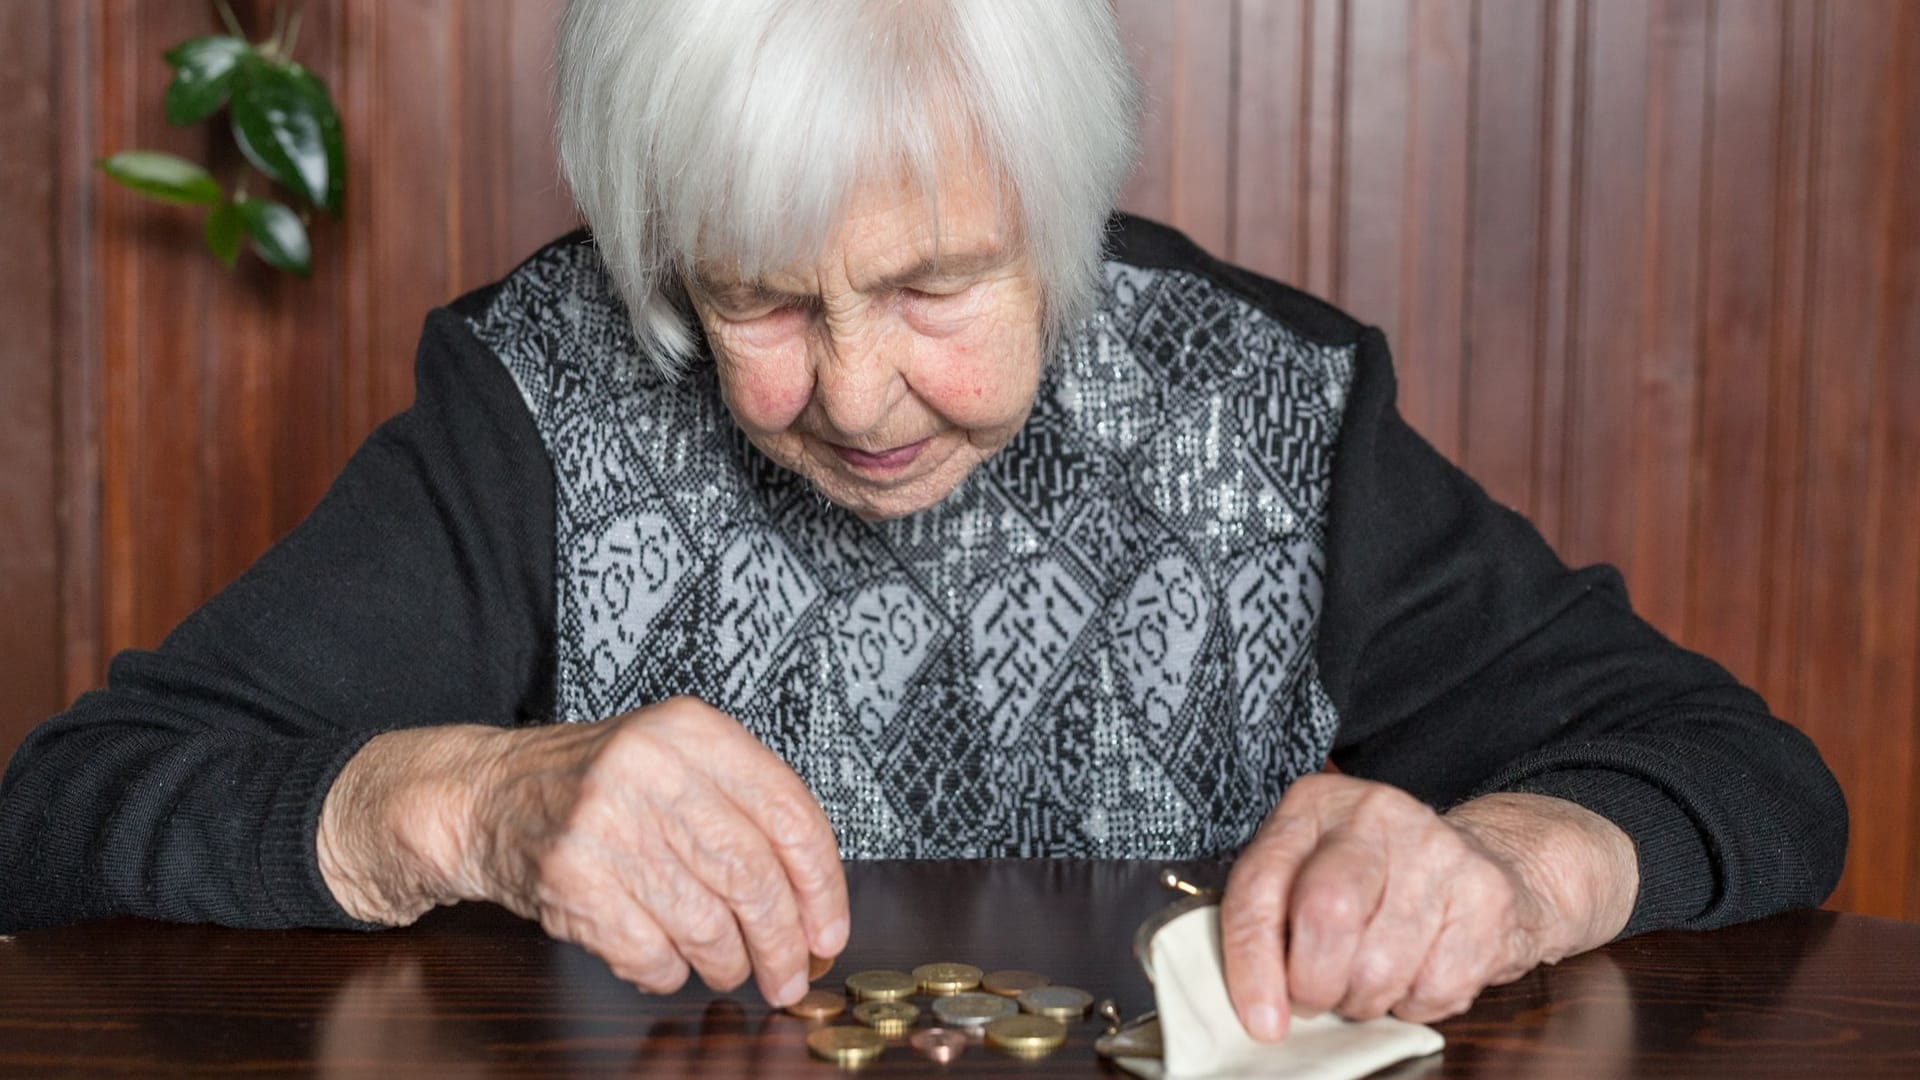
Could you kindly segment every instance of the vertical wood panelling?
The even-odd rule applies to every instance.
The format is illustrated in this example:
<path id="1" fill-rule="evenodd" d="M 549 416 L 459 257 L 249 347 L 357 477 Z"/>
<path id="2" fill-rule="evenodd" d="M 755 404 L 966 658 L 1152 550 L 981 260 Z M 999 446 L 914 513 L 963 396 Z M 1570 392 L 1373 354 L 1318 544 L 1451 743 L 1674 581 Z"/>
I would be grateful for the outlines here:
<path id="1" fill-rule="evenodd" d="M 1825 34 L 1831 54 L 1848 58 L 1822 67 L 1819 158 L 1815 180 L 1814 291 L 1809 310 L 1809 346 L 1819 358 L 1809 389 L 1811 399 L 1805 552 L 1813 568 L 1802 603 L 1808 639 L 1823 661 L 1810 667 L 1797 712 L 1801 717 L 1858 718 L 1869 716 L 1869 662 L 1862 589 L 1869 585 L 1865 537 L 1871 500 L 1871 426 L 1876 364 L 1882 344 L 1885 294 L 1863 280 L 1883 253 L 1882 232 L 1890 225 L 1889 120 L 1893 44 L 1886 4 L 1864 2 L 1827 6 Z M 1899 750 L 1912 734 L 1858 723 L 1828 723 L 1822 742 L 1852 781 L 1849 791 L 1858 806 L 1903 807 L 1907 770 Z M 1905 832 L 1883 816 L 1857 813 L 1849 860 L 1853 870 L 1843 901 L 1869 911 L 1896 911 L 1901 907 Z"/>
<path id="2" fill-rule="evenodd" d="M 1278 0 L 1242 5 L 1237 43 L 1239 83 L 1234 103 L 1235 157 L 1230 166 L 1239 179 L 1234 192 L 1234 228 L 1228 257 L 1256 271 L 1286 281 L 1303 282 L 1307 271 L 1309 211 L 1306 198 L 1313 185 L 1301 147 L 1307 146 L 1311 120 L 1311 3 L 1307 0 Z"/>
<path id="3" fill-rule="evenodd" d="M 1586 0 L 1555 0 L 1546 7 L 1546 106 L 1539 130 L 1545 164 L 1541 178 L 1542 259 L 1534 359 L 1536 374 L 1533 453 L 1533 499 L 1529 509 L 1548 541 L 1565 554 L 1571 516 L 1565 496 L 1571 411 L 1570 380 L 1581 327 L 1577 304 L 1584 255 L 1578 223 L 1584 204 L 1585 187 L 1579 167 L 1586 144 L 1586 88 L 1590 85 L 1586 46 L 1590 25 Z"/>
<path id="4" fill-rule="evenodd" d="M 1538 438 L 1539 336 L 1547 257 L 1544 171 L 1550 167 L 1547 142 L 1541 137 L 1550 109 L 1550 9 L 1536 0 L 1486 0 L 1475 8 L 1471 114 L 1471 196 L 1465 242 L 1466 296 L 1459 461 L 1500 501 L 1529 513 L 1537 512 L 1533 450 Z"/>
<path id="5" fill-rule="evenodd" d="M 1806 441 L 1811 365 L 1808 361 L 1807 313 L 1813 279 L 1810 246 L 1814 223 L 1812 203 L 1822 45 L 1824 20 L 1816 0 L 1788 0 L 1779 66 L 1782 92 L 1779 153 L 1773 170 L 1779 193 L 1776 208 L 1778 255 L 1773 274 L 1771 329 L 1774 342 L 1768 377 L 1771 398 L 1766 453 L 1769 498 L 1763 525 L 1767 551 L 1762 592 L 1764 613 L 1762 693 L 1781 710 L 1798 710 L 1805 670 L 1803 613 L 1797 599 L 1809 569 L 1804 556 Z"/>
<path id="6" fill-rule="evenodd" d="M 104 665 L 102 576 L 100 412 L 101 395 L 100 344 L 104 309 L 96 245 L 96 213 L 92 175 L 96 124 L 92 109 L 84 106 L 98 90 L 97 34 L 92 12 L 81 4 L 61 3 L 52 6 L 57 13 L 52 86 L 56 134 L 55 230 L 49 234 L 57 255 L 57 349 L 45 359 L 58 373 L 59 488 L 53 504 L 59 521 L 60 613 L 54 633 L 60 637 L 62 680 L 60 702 L 70 700 L 97 682 Z M 0 728 L 24 732 L 42 713 L 0 716 Z"/>
<path id="7" fill-rule="evenodd" d="M 1777 163 L 1781 144 L 1783 4 L 1775 0 L 1719 4 L 1714 13 L 1705 173 L 1710 194 L 1699 209 L 1705 234 L 1696 257 L 1703 268 L 1703 308 L 1697 316 L 1698 342 L 1676 361 L 1700 368 L 1695 402 L 1698 419 L 1692 471 L 1668 469 L 1693 483 L 1687 558 L 1674 560 L 1673 584 L 1685 589 L 1684 625 L 1690 643 L 1720 661 L 1741 678 L 1755 682 L 1763 676 L 1762 595 L 1766 569 L 1767 457 L 1752 450 L 1768 444 L 1773 389 L 1769 376 L 1775 348 L 1771 307 L 1782 250 Z"/>
<path id="8" fill-rule="evenodd" d="M 13 61 L 0 70 L 0 99 L 14 104 L 0 113 L 0 203 L 37 239 L 16 245 L 0 270 L 0 438 L 0 592 L 0 720 L 0 759 L 11 753 L 25 729 L 15 720 L 55 709 L 63 691 L 58 504 L 59 452 L 57 283 L 59 279 L 56 201 L 58 153 L 54 68 L 58 23 L 55 3 L 14 3 L 0 10 L 0 39 L 15 44 Z"/>
<path id="9" fill-rule="evenodd" d="M 365 260 L 360 272 L 368 282 L 366 362 L 372 365 L 368 381 L 370 418 L 378 419 L 402 409 L 412 400 L 411 357 L 426 312 L 454 295 L 453 259 L 462 243 L 456 235 L 463 180 L 455 152 L 461 128 L 457 108 L 464 72 L 454 52 L 460 40 L 457 0 L 393 0 L 370 7 L 372 50 L 361 59 L 371 67 L 370 122 L 357 138 L 367 166 L 359 213 L 371 220 L 370 241 L 354 255 Z"/>
<path id="10" fill-rule="evenodd" d="M 1471 195 L 1470 162 L 1473 9 L 1471 5 L 1416 3 L 1407 14 L 1411 24 L 1407 114 L 1408 122 L 1400 260 L 1405 283 L 1398 336 L 1399 348 L 1419 355 L 1402 384 L 1403 407 L 1442 453 L 1457 457 L 1461 453 L 1466 299 L 1468 280 L 1468 226 Z M 1352 150 L 1366 156 L 1368 149 L 1356 146 Z"/>
<path id="11" fill-rule="evenodd" d="M 1695 376 L 1701 347 L 1702 237 L 1707 150 L 1711 132 L 1706 109 L 1712 5 L 1668 3 L 1652 8 L 1647 45 L 1649 78 L 1646 129 L 1647 184 L 1642 219 L 1617 223 L 1642 234 L 1641 264 L 1622 264 L 1619 270 L 1637 279 L 1640 332 L 1632 347 L 1638 361 L 1634 395 L 1632 471 L 1625 478 L 1638 499 L 1631 562 L 1636 607 L 1654 623 L 1681 637 L 1686 633 L 1687 554 L 1694 474 L 1684 467 L 1693 454 L 1699 400 Z M 1611 476 L 1625 461 L 1601 466 Z"/>
<path id="12" fill-rule="evenodd" d="M 1888 0 L 1873 12 L 1887 51 L 1887 66 L 1876 100 L 1880 153 L 1873 176 L 1874 227 L 1862 237 L 1864 289 L 1876 293 L 1868 403 L 1867 506 L 1860 516 L 1863 572 L 1856 604 L 1862 623 L 1864 698 L 1860 716 L 1877 718 L 1920 715 L 1914 658 L 1920 651 L 1920 508 L 1920 322 L 1920 212 L 1916 212 L 1916 177 L 1920 177 L 1920 17 L 1908 0 Z M 1920 796 L 1912 782 L 1920 729 L 1872 723 L 1874 768 L 1863 777 L 1864 798 L 1871 806 L 1904 807 L 1906 814 L 1884 813 L 1870 821 L 1856 852 L 1864 904 L 1892 912 L 1913 910 L 1920 882 L 1911 877 L 1913 833 L 1903 825 L 1920 809 Z"/>
<path id="13" fill-rule="evenodd" d="M 1655 625 L 1726 663 L 1821 743 L 1852 801 L 1855 845 L 1839 905 L 1920 917 L 1920 289 L 1920 3 L 1884 0 L 1115 0 L 1148 97 L 1141 166 L 1125 191 L 1127 207 L 1171 222 L 1223 256 L 1332 298 L 1392 336 L 1407 417 L 1506 502 L 1529 512 L 1569 561 L 1616 563 Z M 301 57 L 335 87 L 350 143 L 345 219 L 316 223 L 313 280 L 221 271 L 199 249 L 196 213 L 147 203 L 99 182 L 92 158 L 139 145 L 204 157 L 208 133 L 161 122 L 162 48 L 214 24 L 203 0 L 15 5 L 0 26 L 49 46 L 5 75 L 0 215 L 40 246 L 6 266 L 0 384 L 10 473 L 0 514 L 0 562 L 0 602 L 39 615 L 1 630 L 0 750 L 47 701 L 93 683 L 110 649 L 150 643 L 303 515 L 366 432 L 411 399 L 413 349 L 427 309 L 497 276 L 574 220 L 550 147 L 549 51 L 560 0 L 322 0 L 307 5 Z M 261 23 L 272 0 L 245 0 L 242 17 Z"/>
<path id="14" fill-rule="evenodd" d="M 104 379 L 110 397 L 101 440 L 108 495 L 103 508 L 110 551 L 102 583 L 113 607 L 108 629 L 110 647 L 155 642 L 204 595 L 208 552 L 201 526 L 208 482 L 202 443 L 208 393 L 207 288 L 212 262 L 199 256 L 198 212 L 186 208 L 157 205 L 120 190 L 102 190 L 102 244 L 121 300 L 111 299 L 103 343 Z M 171 43 L 212 30 L 209 10 L 193 3 L 135 3 L 116 0 L 99 25 L 112 110 L 101 122 L 102 155 L 118 148 L 158 149 L 205 161 L 211 141 L 205 128 L 176 129 L 165 123 L 160 109 L 167 73 L 159 55 Z"/>
<path id="15" fill-rule="evenodd" d="M 1901 6 L 1895 35 L 1897 84 L 1893 105 L 1898 157 L 1890 173 L 1895 220 L 1885 239 L 1888 249 L 1881 283 L 1890 314 L 1889 335 L 1881 354 L 1887 387 L 1880 397 L 1883 427 L 1877 447 L 1881 456 L 1884 493 L 1868 523 L 1878 544 L 1877 555 L 1892 568 L 1883 579 L 1885 603 L 1870 599 L 1868 608 L 1878 648 L 1873 680 L 1876 696 L 1876 723 L 1889 726 L 1905 715 L 1920 719 L 1920 543 L 1915 540 L 1915 522 L 1920 520 L 1920 201 L 1912 197 L 1920 177 L 1920 9 L 1910 3 Z M 1906 813 L 1889 823 L 1907 855 L 1904 915 L 1920 920 L 1920 801 L 1920 722 L 1907 727 L 1908 776 L 1905 787 Z"/>
<path id="16" fill-rule="evenodd" d="M 1650 0 L 1610 0 L 1587 5 L 1582 78 L 1582 137 L 1574 167 L 1581 193 L 1574 227 L 1578 252 L 1577 288 L 1572 300 L 1578 328 L 1567 354 L 1566 464 L 1564 474 L 1562 555 L 1575 563 L 1614 561 L 1631 579 L 1639 500 L 1634 488 L 1635 430 L 1639 384 L 1647 183 L 1647 120 L 1651 80 L 1648 49 L 1652 10 Z"/>
<path id="17" fill-rule="evenodd" d="M 1161 220 L 1179 220 L 1195 241 L 1218 253 L 1228 251 L 1232 197 L 1232 99 L 1236 0 L 1117 0 L 1116 7 L 1143 86 L 1147 108 L 1141 135 L 1142 168 L 1135 172 L 1123 198 Z"/>

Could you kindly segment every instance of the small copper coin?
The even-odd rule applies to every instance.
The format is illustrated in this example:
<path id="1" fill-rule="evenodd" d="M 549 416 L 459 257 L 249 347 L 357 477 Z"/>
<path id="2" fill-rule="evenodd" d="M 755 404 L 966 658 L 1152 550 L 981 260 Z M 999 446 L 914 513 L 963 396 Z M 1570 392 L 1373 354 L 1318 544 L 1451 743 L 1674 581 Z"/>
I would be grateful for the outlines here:
<path id="1" fill-rule="evenodd" d="M 935 1027 L 917 1031 L 909 1038 L 909 1044 L 915 1051 L 932 1060 L 943 1064 L 953 1061 L 963 1053 L 970 1040 L 964 1032 Z"/>
<path id="2" fill-rule="evenodd" d="M 830 957 L 823 957 L 810 954 L 809 959 L 809 982 L 817 981 L 826 975 L 834 965 L 834 959 Z"/>
<path id="3" fill-rule="evenodd" d="M 1088 1008 L 1093 1004 L 1094 998 L 1085 991 L 1065 986 L 1046 986 L 1024 992 L 1017 999 L 1021 1008 L 1024 1012 L 1054 1019 L 1063 1022 L 1076 1021 L 1084 1018 Z"/>
<path id="4" fill-rule="evenodd" d="M 807 992 L 802 998 L 785 1008 L 788 1013 L 809 1020 L 823 1021 L 836 1017 L 846 1010 L 847 1002 L 844 994 L 828 990 L 815 989 Z"/>
<path id="5" fill-rule="evenodd" d="M 896 1037 L 905 1033 L 917 1019 L 921 1012 L 918 1006 L 902 1001 L 869 1001 L 857 1005 L 853 1010 L 853 1017 L 886 1037 Z"/>
<path id="6" fill-rule="evenodd" d="M 922 992 L 935 997 L 957 994 L 979 987 L 982 977 L 981 969 L 967 964 L 947 962 L 923 964 L 912 971 Z"/>
<path id="7" fill-rule="evenodd" d="M 1064 1043 L 1067 1032 L 1065 1023 L 1043 1016 L 1023 1014 L 995 1019 L 986 1026 L 985 1037 L 988 1044 L 1011 1055 L 1026 1058 L 1042 1057 L 1052 1052 Z"/>
<path id="8" fill-rule="evenodd" d="M 1004 970 L 985 974 L 981 981 L 981 988 L 988 992 L 1015 999 L 1025 991 L 1049 985 L 1051 981 L 1048 977 L 1037 972 L 1022 970 Z"/>
<path id="9" fill-rule="evenodd" d="M 893 1001 L 902 1000 L 914 994 L 919 988 L 918 980 L 906 972 L 891 970 L 873 970 L 854 973 L 846 978 L 846 986 L 858 1001 Z"/>
<path id="10" fill-rule="evenodd" d="M 808 1034 L 807 1043 L 810 1051 L 816 1056 L 844 1067 L 859 1067 L 877 1059 L 885 1049 L 887 1039 L 872 1028 L 844 1026 L 820 1027 Z"/>

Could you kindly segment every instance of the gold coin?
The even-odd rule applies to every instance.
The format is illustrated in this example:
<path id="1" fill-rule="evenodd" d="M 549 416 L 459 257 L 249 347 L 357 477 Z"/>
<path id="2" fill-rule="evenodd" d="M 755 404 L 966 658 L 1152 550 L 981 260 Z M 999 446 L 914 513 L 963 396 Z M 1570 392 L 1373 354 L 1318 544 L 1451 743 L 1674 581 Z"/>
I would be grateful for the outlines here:
<path id="1" fill-rule="evenodd" d="M 808 1034 L 807 1043 L 810 1051 L 816 1056 L 844 1067 L 859 1067 L 877 1059 L 885 1049 L 886 1039 L 878 1032 L 869 1028 L 842 1025 L 819 1028 Z"/>
<path id="2" fill-rule="evenodd" d="M 981 988 L 988 992 L 1015 999 L 1024 991 L 1049 985 L 1051 980 L 1046 976 L 1036 972 L 1023 970 L 1005 970 L 985 974 L 981 981 Z"/>
<path id="3" fill-rule="evenodd" d="M 1024 1014 L 995 1019 L 986 1025 L 985 1038 L 988 1044 L 1015 1056 L 1030 1058 L 1045 1056 L 1064 1044 L 1067 1032 L 1066 1026 L 1060 1021 L 1043 1016 Z"/>
<path id="4" fill-rule="evenodd" d="M 845 1010 L 847 1002 L 844 994 L 822 989 L 815 989 L 807 992 L 801 999 L 786 1007 L 787 1013 L 807 1019 L 823 1021 L 837 1016 Z"/>
<path id="5" fill-rule="evenodd" d="M 902 1001 L 869 1001 L 857 1005 L 853 1010 L 853 1017 L 883 1035 L 889 1037 L 901 1035 L 916 1021 L 920 1013 L 918 1006 Z"/>
<path id="6" fill-rule="evenodd" d="M 1046 986 L 1023 992 L 1017 999 L 1021 1008 L 1024 1012 L 1064 1022 L 1082 1020 L 1094 999 L 1087 992 L 1068 986 Z"/>
<path id="7" fill-rule="evenodd" d="M 809 982 L 818 981 L 830 971 L 834 964 L 834 959 L 830 957 L 823 957 L 809 954 Z"/>
<path id="8" fill-rule="evenodd" d="M 893 1001 L 905 999 L 915 993 L 919 985 L 918 981 L 906 972 L 891 970 L 874 970 L 855 973 L 847 977 L 846 986 L 858 1001 Z"/>
<path id="9" fill-rule="evenodd" d="M 962 963 L 942 962 L 922 965 L 914 969 L 912 973 L 922 992 L 932 996 L 946 996 L 972 990 L 980 985 L 982 973 L 979 968 Z"/>

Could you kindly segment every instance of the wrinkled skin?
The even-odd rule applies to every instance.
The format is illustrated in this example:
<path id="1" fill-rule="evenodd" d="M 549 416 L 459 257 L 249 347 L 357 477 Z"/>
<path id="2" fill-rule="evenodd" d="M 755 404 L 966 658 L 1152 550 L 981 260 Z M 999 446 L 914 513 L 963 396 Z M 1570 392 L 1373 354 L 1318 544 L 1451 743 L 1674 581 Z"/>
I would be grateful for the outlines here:
<path id="1" fill-rule="evenodd" d="M 1500 794 L 1473 800 L 1444 817 L 1395 787 L 1341 775 L 1319 774 L 1294 782 L 1233 867 L 1222 905 L 1223 955 L 1230 995 L 1249 1032 L 1266 1040 L 1283 1038 L 1291 1010 L 1307 1016 L 1330 1010 L 1362 1021 L 1388 1014 L 1423 1023 L 1464 1012 L 1483 988 L 1516 979 L 1536 966 L 1607 942 L 1625 925 L 1638 889 L 1632 843 L 1613 824 L 1572 803 L 1538 795 Z"/>
<path id="2" fill-rule="evenodd" d="M 688 291 L 715 357 L 722 393 L 736 423 L 767 457 L 810 481 L 825 497 L 869 520 L 903 516 L 933 506 L 1016 434 L 1030 412 L 1041 370 L 1041 290 L 982 168 L 956 170 L 937 193 L 938 221 L 915 183 L 871 184 L 856 190 L 842 224 L 820 259 L 745 282 L 721 266 L 704 268 Z M 890 469 L 850 462 L 842 450 L 882 452 L 921 445 L 911 464 Z"/>

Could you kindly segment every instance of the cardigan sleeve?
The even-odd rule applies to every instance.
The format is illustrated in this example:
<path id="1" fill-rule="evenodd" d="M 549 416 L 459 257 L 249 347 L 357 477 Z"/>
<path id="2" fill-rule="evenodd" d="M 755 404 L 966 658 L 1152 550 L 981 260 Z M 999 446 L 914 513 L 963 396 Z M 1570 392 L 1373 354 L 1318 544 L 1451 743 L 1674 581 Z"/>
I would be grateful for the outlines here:
<path id="1" fill-rule="evenodd" d="M 1710 928 L 1823 901 L 1837 884 L 1846 849 L 1847 813 L 1840 790 L 1810 741 L 1718 665 L 1671 643 L 1632 612 L 1621 577 L 1611 568 L 1568 569 L 1524 518 L 1497 504 L 1408 427 L 1395 408 L 1392 368 L 1383 336 L 1370 329 L 1363 336 L 1330 486 L 1327 592 L 1317 651 L 1323 685 L 1342 717 L 1333 761 L 1350 774 L 1396 784 L 1441 809 L 1499 790 L 1554 795 L 1590 808 L 1620 826 L 1636 844 L 1641 886 L 1625 935 L 1666 927 Z"/>
<path id="2" fill-rule="evenodd" d="M 107 683 L 30 733 L 0 781 L 0 931 L 120 914 L 254 927 L 358 925 L 337 906 L 318 869 L 314 840 L 322 802 L 340 768 L 374 734 L 402 727 L 460 722 L 507 725 L 550 710 L 553 488 L 550 465 L 526 407 L 504 366 L 447 310 L 430 316 L 416 362 L 416 403 L 370 436 L 309 517 L 238 579 L 183 622 L 156 651 L 127 651 L 113 659 Z"/>

